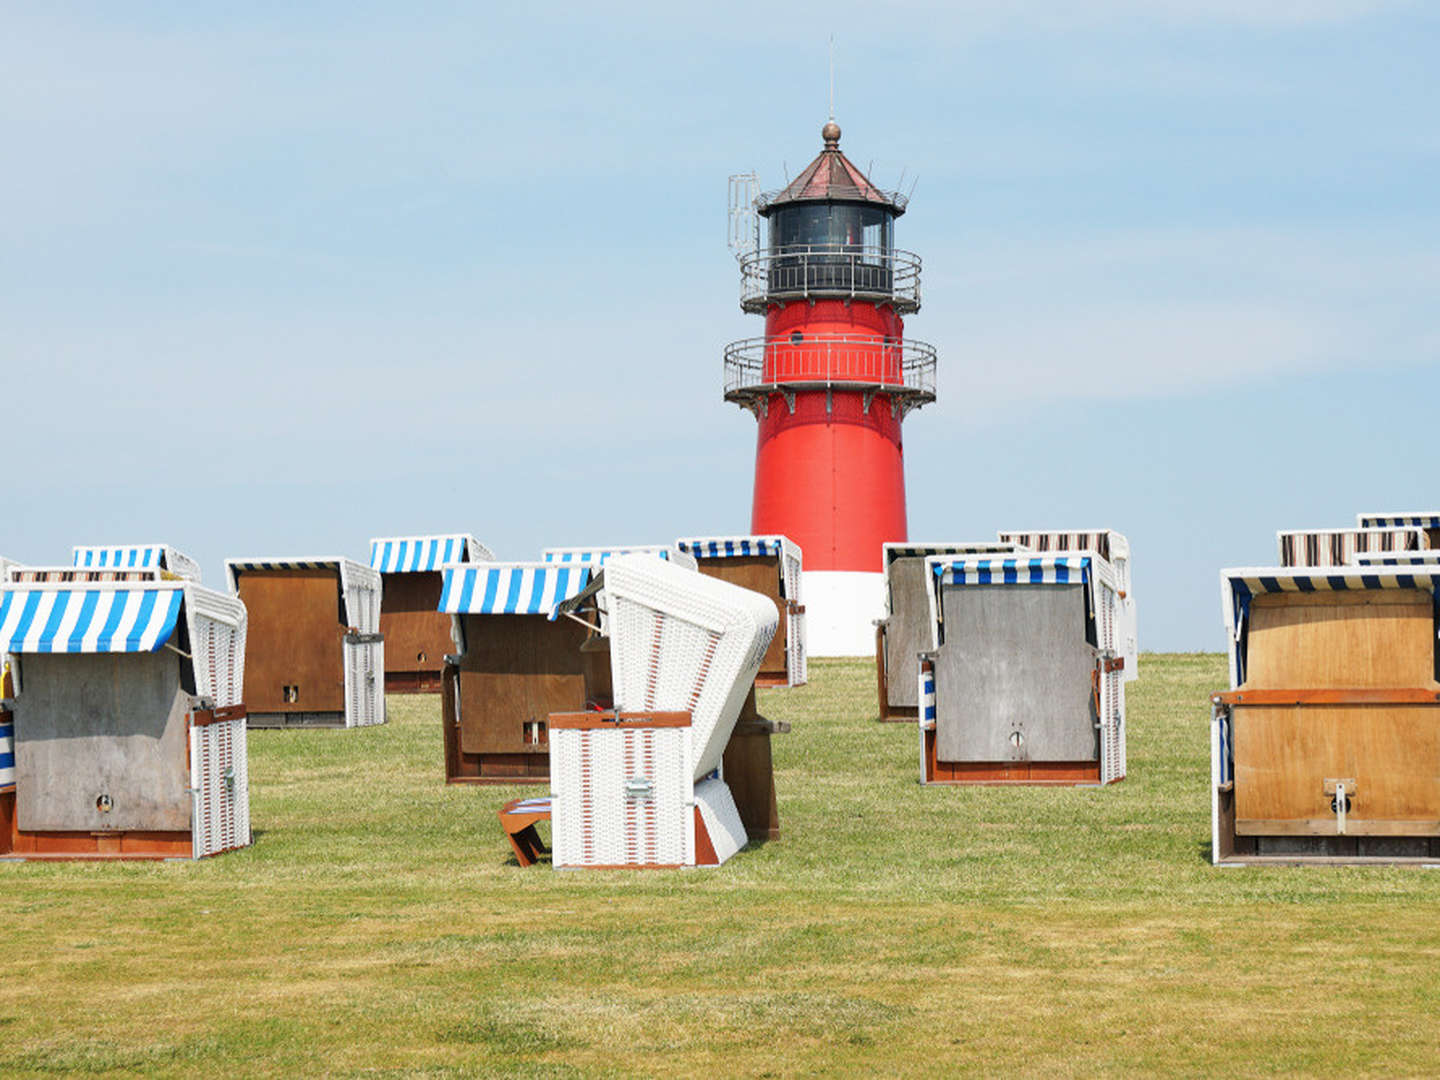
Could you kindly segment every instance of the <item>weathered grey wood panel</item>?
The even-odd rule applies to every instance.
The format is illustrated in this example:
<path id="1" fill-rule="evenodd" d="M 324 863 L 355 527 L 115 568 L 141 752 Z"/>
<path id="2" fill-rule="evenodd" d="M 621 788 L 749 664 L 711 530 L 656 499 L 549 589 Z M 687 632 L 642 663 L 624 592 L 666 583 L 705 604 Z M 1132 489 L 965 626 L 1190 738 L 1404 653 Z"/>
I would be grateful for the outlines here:
<path id="1" fill-rule="evenodd" d="M 918 676 L 917 653 L 930 650 L 933 644 L 926 587 L 925 557 L 911 557 L 894 559 L 889 571 L 892 609 L 885 635 L 885 658 L 887 677 L 887 700 L 889 705 L 898 707 L 918 705 Z"/>
<path id="2" fill-rule="evenodd" d="M 937 725 L 936 746 L 938 760 L 954 762 L 1031 761 L 1094 761 L 1100 752 L 1092 698 L 1091 680 L 1097 653 L 1085 638 L 1085 585 L 1020 585 L 967 585 L 946 587 L 940 595 L 946 639 L 936 658 Z"/>
<path id="3" fill-rule="evenodd" d="M 164 649 L 157 653 L 66 655 L 30 654 L 23 658 L 23 691 L 15 703 L 15 739 L 18 824 L 24 830 L 188 830 L 191 822 L 185 715 L 192 701 L 180 686 L 180 657 Z M 101 811 L 96 802 L 108 795 L 111 809 Z"/>

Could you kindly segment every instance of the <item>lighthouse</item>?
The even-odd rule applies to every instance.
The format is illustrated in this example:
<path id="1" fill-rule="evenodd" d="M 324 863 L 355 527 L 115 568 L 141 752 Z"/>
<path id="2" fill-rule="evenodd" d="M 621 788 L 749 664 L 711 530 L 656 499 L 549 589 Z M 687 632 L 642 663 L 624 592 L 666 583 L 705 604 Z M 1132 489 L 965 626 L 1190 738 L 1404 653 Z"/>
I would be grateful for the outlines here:
<path id="1" fill-rule="evenodd" d="M 753 176 L 731 177 L 731 243 L 741 267 L 741 310 L 765 316 L 764 336 L 733 342 L 724 349 L 724 397 L 754 413 L 758 427 L 751 531 L 757 534 L 785 534 L 802 547 L 810 651 L 814 655 L 863 655 L 874 651 L 874 621 L 883 609 L 882 544 L 907 539 L 902 423 L 910 411 L 935 400 L 935 351 L 931 346 L 904 338 L 904 318 L 920 307 L 920 257 L 894 247 L 895 222 L 907 209 L 904 194 L 879 190 L 840 150 L 841 128 L 831 119 L 822 129 L 823 150 L 791 183 L 778 192 L 759 194 Z"/>

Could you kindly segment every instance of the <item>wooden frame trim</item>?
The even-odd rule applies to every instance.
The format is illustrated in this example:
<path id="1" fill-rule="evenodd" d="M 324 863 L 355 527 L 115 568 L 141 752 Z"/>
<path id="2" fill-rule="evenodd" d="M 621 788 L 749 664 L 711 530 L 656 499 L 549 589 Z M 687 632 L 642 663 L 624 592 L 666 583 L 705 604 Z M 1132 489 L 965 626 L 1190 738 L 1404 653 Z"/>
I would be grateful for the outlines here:
<path id="1" fill-rule="evenodd" d="M 1406 837 L 1423 838 L 1440 837 L 1440 819 L 1420 820 L 1403 820 L 1367 819 L 1356 816 L 1347 812 L 1345 833 L 1337 833 L 1336 818 L 1332 816 L 1304 819 L 1235 819 L 1235 831 L 1238 836 L 1277 837 Z"/>
<path id="2" fill-rule="evenodd" d="M 1228 706 L 1364 705 L 1440 704 L 1440 690 L 1421 688 L 1370 688 L 1366 689 L 1268 689 L 1236 690 L 1212 694 L 1212 704 Z"/>
<path id="3" fill-rule="evenodd" d="M 605 711 L 552 713 L 547 718 L 550 731 L 559 729 L 582 730 L 656 728 L 676 728 L 691 727 L 693 715 L 688 711 L 629 711 L 625 712 Z"/>
<path id="4" fill-rule="evenodd" d="M 239 719 L 246 719 L 247 715 L 246 707 L 242 704 L 228 707 L 220 707 L 204 710 L 195 710 L 190 713 L 190 722 L 192 727 L 202 727 Z"/>

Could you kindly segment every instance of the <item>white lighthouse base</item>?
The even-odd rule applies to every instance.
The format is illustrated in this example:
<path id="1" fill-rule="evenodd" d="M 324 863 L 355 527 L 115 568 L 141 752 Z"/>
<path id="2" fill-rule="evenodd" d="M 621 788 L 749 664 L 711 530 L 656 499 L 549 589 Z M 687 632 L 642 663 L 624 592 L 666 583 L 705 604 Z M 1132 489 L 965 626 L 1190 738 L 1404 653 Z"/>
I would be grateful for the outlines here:
<path id="1" fill-rule="evenodd" d="M 884 615 L 884 574 L 877 572 L 804 571 L 803 576 L 803 600 L 805 608 L 807 652 L 811 657 L 873 657 L 875 653 L 875 620 Z"/>

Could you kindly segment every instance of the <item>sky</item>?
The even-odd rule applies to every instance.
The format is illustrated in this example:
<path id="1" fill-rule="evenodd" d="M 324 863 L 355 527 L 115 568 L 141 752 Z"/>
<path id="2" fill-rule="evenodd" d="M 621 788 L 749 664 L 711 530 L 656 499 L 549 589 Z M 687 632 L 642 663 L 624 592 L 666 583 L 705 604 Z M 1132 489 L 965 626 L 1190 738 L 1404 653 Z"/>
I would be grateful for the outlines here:
<path id="1" fill-rule="evenodd" d="M 1276 529 L 1352 525 L 1356 511 L 1435 511 L 1440 352 L 1434 297 L 1440 271 L 1439 11 L 1432 4 L 1357 0 L 1128 0 L 861 4 L 838 0 L 822 5 L 475 5 L 99 3 L 3 6 L 0 205 L 0 348 L 6 460 L 0 554 L 34 564 L 67 562 L 72 544 L 165 541 L 197 558 L 216 585 L 230 555 L 345 555 L 366 559 L 370 536 L 471 531 L 503 558 L 536 558 L 542 546 L 649 542 L 748 531 L 755 420 L 721 398 L 723 345 L 762 333 L 761 319 L 740 312 L 738 268 L 726 246 L 727 176 L 751 170 L 777 188 L 819 152 L 834 35 L 835 109 L 845 152 L 883 187 L 916 185 L 895 242 L 922 257 L 924 304 L 905 331 L 938 349 L 938 400 L 904 424 L 911 537 L 983 540 L 1006 528 L 1117 528 L 1131 539 L 1142 649 L 1222 650 L 1218 569 L 1274 562 Z"/>

